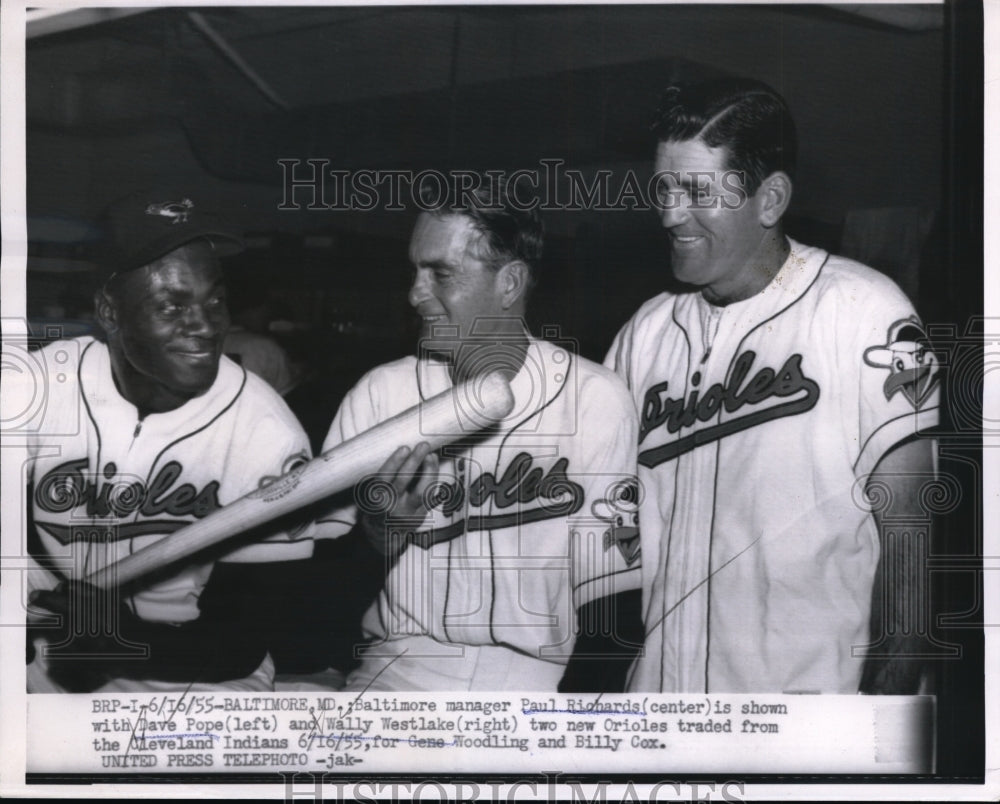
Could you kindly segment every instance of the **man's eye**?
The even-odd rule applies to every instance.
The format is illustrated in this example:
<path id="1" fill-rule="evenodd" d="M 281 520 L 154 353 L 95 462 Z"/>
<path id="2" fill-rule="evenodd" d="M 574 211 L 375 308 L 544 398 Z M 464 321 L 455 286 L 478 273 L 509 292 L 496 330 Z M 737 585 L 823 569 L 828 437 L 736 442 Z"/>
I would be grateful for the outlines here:
<path id="1" fill-rule="evenodd" d="M 664 183 L 660 183 L 657 187 L 657 193 L 658 201 L 663 205 L 676 205 L 682 203 L 687 195 L 687 191 L 683 188 L 677 187 L 671 187 Z"/>
<path id="2" fill-rule="evenodd" d="M 162 302 L 157 307 L 157 313 L 166 316 L 173 316 L 178 314 L 182 311 L 180 306 L 169 302 Z"/>

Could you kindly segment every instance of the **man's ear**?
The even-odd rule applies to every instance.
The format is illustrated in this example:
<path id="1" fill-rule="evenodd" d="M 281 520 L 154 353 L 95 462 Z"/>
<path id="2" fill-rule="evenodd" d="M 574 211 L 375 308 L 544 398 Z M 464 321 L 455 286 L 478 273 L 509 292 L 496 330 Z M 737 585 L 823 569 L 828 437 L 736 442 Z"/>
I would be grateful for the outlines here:
<path id="1" fill-rule="evenodd" d="M 530 268 L 523 261 L 515 260 L 507 263 L 499 269 L 498 281 L 502 296 L 502 306 L 506 311 L 519 302 L 525 302 L 531 279 Z"/>
<path id="2" fill-rule="evenodd" d="M 792 182 L 789 176 L 783 171 L 776 171 L 764 179 L 755 196 L 758 207 L 758 217 L 762 225 L 766 228 L 771 228 L 780 222 L 790 203 L 792 195 Z"/>
<path id="3" fill-rule="evenodd" d="M 102 289 L 96 291 L 94 295 L 94 301 L 95 315 L 98 322 L 107 335 L 111 335 L 117 331 L 118 327 L 118 311 L 115 302 L 110 297 L 106 289 Z"/>

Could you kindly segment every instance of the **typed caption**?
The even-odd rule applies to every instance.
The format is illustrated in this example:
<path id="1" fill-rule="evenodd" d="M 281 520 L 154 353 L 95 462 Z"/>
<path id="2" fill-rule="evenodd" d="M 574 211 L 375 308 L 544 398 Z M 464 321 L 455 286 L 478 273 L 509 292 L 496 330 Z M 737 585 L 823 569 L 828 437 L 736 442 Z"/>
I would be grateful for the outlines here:
<path id="1" fill-rule="evenodd" d="M 162 773 L 333 772 L 356 773 L 539 772 L 557 767 L 564 773 L 693 771 L 698 772 L 923 773 L 932 771 L 934 698 L 776 695 L 621 695 L 590 697 L 546 694 L 410 694 L 307 692 L 262 694 L 240 693 L 213 694 L 29 695 L 27 771 L 71 773 Z"/>

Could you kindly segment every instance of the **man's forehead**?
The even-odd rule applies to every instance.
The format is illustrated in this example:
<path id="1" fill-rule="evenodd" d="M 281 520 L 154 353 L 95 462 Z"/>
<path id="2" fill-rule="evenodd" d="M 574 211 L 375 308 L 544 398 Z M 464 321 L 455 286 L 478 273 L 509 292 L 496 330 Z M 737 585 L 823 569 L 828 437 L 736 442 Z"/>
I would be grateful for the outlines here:
<path id="1" fill-rule="evenodd" d="M 688 173 L 696 171 L 708 171 L 725 169 L 728 161 L 728 150 L 725 146 L 711 147 L 698 138 L 681 141 L 660 141 L 656 146 L 655 161 L 657 170 L 667 170 Z"/>
<path id="2" fill-rule="evenodd" d="M 419 216 L 411 237 L 409 253 L 411 261 L 415 264 L 433 262 L 444 262 L 461 263 L 468 251 L 473 237 L 478 234 L 471 220 L 465 215 L 454 213 L 440 215 L 424 212 Z"/>
<path id="3" fill-rule="evenodd" d="M 123 293 L 143 295 L 159 291 L 185 291 L 200 283 L 221 284 L 223 276 L 220 262 L 208 242 L 195 242 L 179 247 L 151 263 L 122 275 L 120 288 Z"/>

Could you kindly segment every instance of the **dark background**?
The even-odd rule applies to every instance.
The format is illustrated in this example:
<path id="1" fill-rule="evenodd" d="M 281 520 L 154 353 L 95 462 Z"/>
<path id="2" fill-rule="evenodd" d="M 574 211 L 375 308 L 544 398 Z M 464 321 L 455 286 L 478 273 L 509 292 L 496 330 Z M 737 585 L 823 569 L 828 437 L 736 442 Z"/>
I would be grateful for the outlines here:
<path id="1" fill-rule="evenodd" d="M 222 208 L 248 238 L 249 250 L 227 264 L 235 291 L 268 299 L 276 336 L 301 366 L 305 378 L 287 398 L 318 447 L 342 395 L 367 368 L 412 350 L 414 331 L 405 298 L 408 279 L 407 242 L 415 212 L 307 210 L 308 193 L 295 195 L 303 209 L 283 211 L 284 175 L 278 159 L 326 159 L 336 169 L 541 169 L 540 159 L 561 159 L 567 168 L 649 176 L 654 145 L 647 128 L 658 94 L 671 81 L 732 73 L 762 79 L 786 96 L 799 127 L 800 163 L 787 229 L 798 239 L 859 258 L 896 278 L 934 330 L 946 364 L 976 366 L 982 310 L 982 12 L 971 2 L 932 6 L 705 6 L 225 8 L 137 10 L 85 9 L 29 22 L 27 51 L 28 313 L 36 336 L 90 331 L 95 220 L 107 202 L 134 189 L 167 182 Z M 954 777 L 982 775 L 981 524 L 977 499 L 981 378 L 973 372 L 949 379 L 941 467 L 968 491 L 938 529 L 934 583 L 940 613 L 968 612 L 934 624 L 936 639 L 961 647 L 961 660 L 938 662 L 940 773 Z M 670 273 L 657 221 L 652 211 L 548 211 L 546 249 L 530 323 L 576 340 L 583 355 L 600 361 L 615 332 L 642 301 L 664 288 Z"/>

